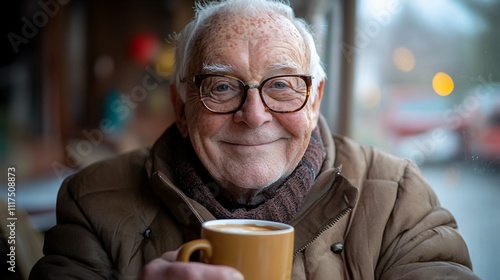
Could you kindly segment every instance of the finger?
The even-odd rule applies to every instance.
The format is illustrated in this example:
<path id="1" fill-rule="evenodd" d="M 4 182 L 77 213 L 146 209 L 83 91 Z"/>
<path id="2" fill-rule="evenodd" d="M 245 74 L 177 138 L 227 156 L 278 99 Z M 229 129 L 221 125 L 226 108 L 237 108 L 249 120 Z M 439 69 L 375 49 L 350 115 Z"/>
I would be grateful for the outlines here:
<path id="1" fill-rule="evenodd" d="M 176 261 L 177 256 L 179 251 L 179 249 L 175 251 L 169 251 L 165 253 L 161 256 L 161 258 L 167 261 L 172 262 Z"/>
<path id="2" fill-rule="evenodd" d="M 175 262 L 170 264 L 168 268 L 165 272 L 166 279 L 193 279 L 216 280 L 243 280 L 244 278 L 242 274 L 238 271 L 233 268 L 225 266 L 211 265 L 200 263 L 188 262 L 190 263 L 179 262 Z"/>
<path id="3" fill-rule="evenodd" d="M 176 257 L 179 250 L 174 251 L 170 251 L 163 254 L 161 258 L 155 259 L 145 266 L 142 279 L 184 279 L 227 280 L 243 280 L 244 278 L 240 272 L 233 268 L 226 266 L 214 265 L 210 265 L 202 263 L 190 262 L 175 262 Z"/>
<path id="4" fill-rule="evenodd" d="M 152 261 L 145 266 L 143 270 L 141 280 L 155 280 L 164 279 L 164 275 L 166 274 L 169 267 L 170 267 L 171 263 L 161 258 L 157 258 Z"/>

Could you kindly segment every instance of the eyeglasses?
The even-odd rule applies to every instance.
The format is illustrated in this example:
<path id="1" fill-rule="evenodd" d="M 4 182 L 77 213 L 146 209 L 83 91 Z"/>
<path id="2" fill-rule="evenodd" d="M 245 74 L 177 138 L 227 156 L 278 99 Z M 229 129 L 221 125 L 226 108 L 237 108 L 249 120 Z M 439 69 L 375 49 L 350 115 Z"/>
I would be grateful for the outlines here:
<path id="1" fill-rule="evenodd" d="M 199 89 L 199 97 L 201 102 L 205 108 L 212 112 L 222 114 L 233 113 L 239 110 L 243 105 L 246 99 L 249 89 L 256 88 L 258 89 L 261 99 L 266 108 L 273 112 L 282 113 L 290 113 L 300 111 L 305 105 L 309 97 L 313 77 L 306 75 L 281 75 L 268 78 L 262 81 L 259 85 L 253 84 L 246 85 L 242 80 L 231 76 L 215 74 L 202 74 L 193 76 L 193 82 Z"/>

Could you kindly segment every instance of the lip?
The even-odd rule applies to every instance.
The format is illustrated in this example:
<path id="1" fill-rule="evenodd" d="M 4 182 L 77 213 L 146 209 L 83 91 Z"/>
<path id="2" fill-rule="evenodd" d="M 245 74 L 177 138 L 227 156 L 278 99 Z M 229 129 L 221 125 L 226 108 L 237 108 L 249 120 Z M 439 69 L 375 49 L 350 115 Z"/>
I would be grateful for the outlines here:
<path id="1" fill-rule="evenodd" d="M 244 143 L 239 142 L 227 141 L 221 141 L 224 143 L 228 145 L 234 146 L 249 147 L 257 147 L 266 146 L 272 144 L 273 144 L 279 140 L 273 140 L 271 141 L 265 141 L 254 143 L 248 143 L 242 142 Z"/>

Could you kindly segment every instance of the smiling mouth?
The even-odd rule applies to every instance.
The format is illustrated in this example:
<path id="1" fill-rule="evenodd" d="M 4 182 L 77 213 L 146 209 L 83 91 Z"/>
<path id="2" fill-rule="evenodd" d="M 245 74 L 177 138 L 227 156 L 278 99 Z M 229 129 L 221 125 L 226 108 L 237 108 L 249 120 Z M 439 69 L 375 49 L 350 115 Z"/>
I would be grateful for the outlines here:
<path id="1" fill-rule="evenodd" d="M 267 145 L 272 144 L 278 141 L 279 140 L 272 140 L 272 141 L 256 143 L 247 143 L 229 142 L 223 142 L 225 143 L 232 146 L 236 146 L 251 147 L 258 147 Z"/>

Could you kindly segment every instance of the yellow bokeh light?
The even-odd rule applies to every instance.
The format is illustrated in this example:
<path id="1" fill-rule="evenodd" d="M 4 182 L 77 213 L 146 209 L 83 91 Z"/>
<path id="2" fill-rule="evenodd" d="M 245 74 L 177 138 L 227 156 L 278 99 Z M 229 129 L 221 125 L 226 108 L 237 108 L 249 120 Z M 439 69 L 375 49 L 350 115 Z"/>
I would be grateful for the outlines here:
<path id="1" fill-rule="evenodd" d="M 433 79 L 432 84 L 434 90 L 438 95 L 445 96 L 451 94 L 454 88 L 454 82 L 451 76 L 446 73 L 442 72 L 440 72 L 435 75 Z"/>
<path id="2" fill-rule="evenodd" d="M 414 69 L 416 62 L 415 57 L 412 52 L 408 49 L 403 47 L 399 47 L 394 51 L 393 56 L 393 61 L 395 65 L 400 71 L 405 72 L 409 72 Z"/>
<path id="3" fill-rule="evenodd" d="M 173 66 L 174 62 L 175 52 L 173 47 L 166 47 L 161 50 L 156 66 L 156 71 L 158 75 L 165 78 L 169 77 L 169 76 L 173 70 Z"/>

